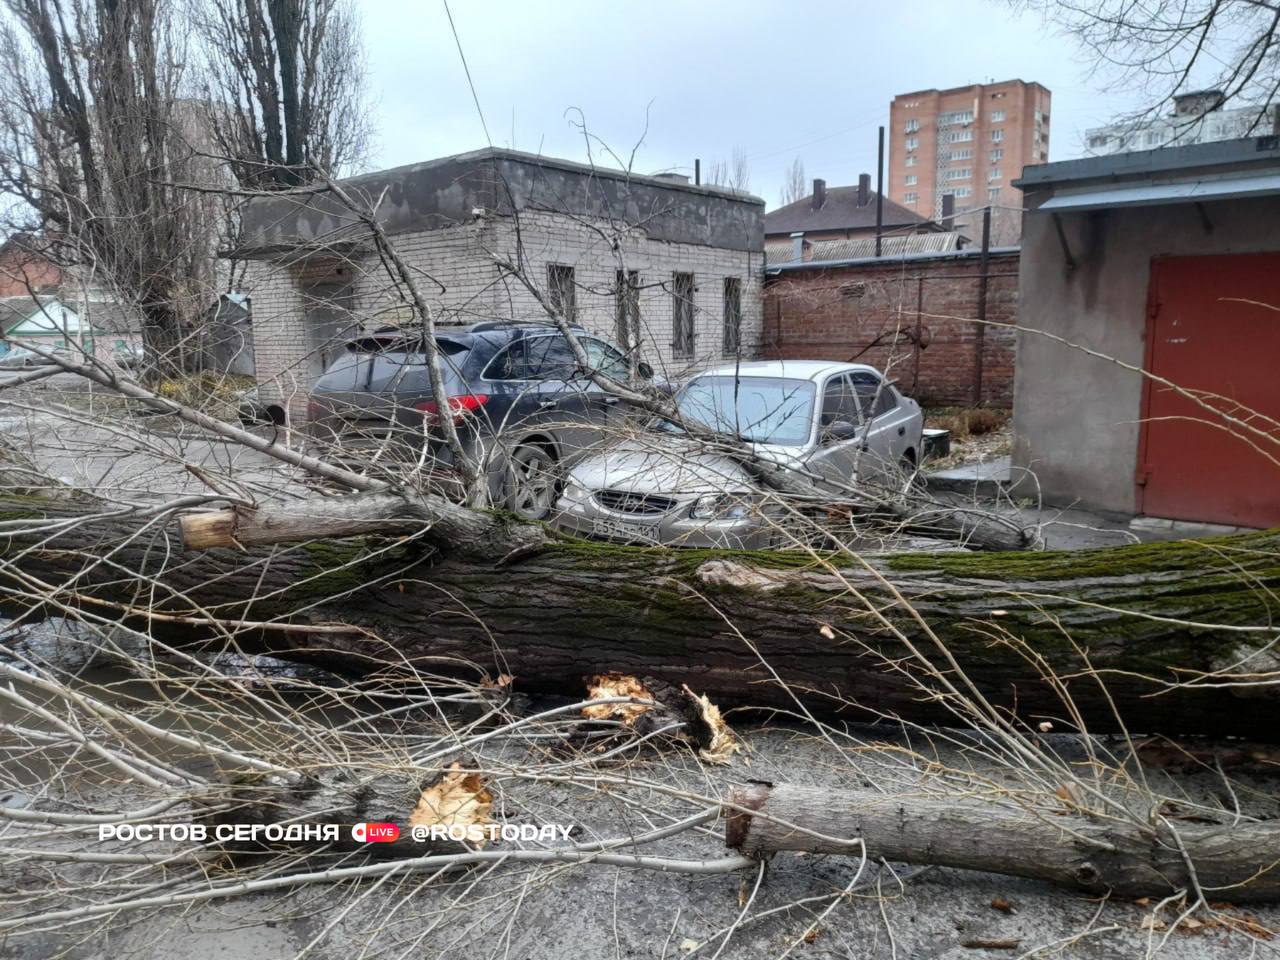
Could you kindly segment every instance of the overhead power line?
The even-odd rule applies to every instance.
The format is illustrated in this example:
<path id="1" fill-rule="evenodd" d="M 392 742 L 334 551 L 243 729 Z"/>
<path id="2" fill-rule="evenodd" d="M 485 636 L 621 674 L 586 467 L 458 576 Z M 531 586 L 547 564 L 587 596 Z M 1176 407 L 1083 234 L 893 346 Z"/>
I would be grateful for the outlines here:
<path id="1" fill-rule="evenodd" d="M 478 97 L 472 77 L 447 0 L 442 0 L 469 87 L 488 145 L 492 148 L 493 142 L 488 130 L 487 124 Z"/>

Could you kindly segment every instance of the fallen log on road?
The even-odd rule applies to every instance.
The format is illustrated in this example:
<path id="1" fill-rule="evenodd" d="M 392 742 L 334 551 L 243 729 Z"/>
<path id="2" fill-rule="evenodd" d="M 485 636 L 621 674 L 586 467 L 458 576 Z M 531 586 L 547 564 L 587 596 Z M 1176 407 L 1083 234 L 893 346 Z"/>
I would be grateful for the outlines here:
<path id="1" fill-rule="evenodd" d="M 726 847 L 756 861 L 790 850 L 920 865 L 935 865 L 1041 880 L 1098 895 L 1162 898 L 1178 892 L 1236 903 L 1280 900 L 1280 823 L 1272 821 L 1213 824 L 1189 823 L 1155 815 L 1148 818 L 1102 815 L 1065 803 L 1049 809 L 1028 795 L 965 796 L 953 785 L 938 791 L 888 793 L 756 782 L 729 789 L 721 806 Z M 463 852 L 486 844 L 413 837 L 413 824 L 431 823 L 478 830 L 504 851 L 514 847 L 499 840 L 502 827 L 511 833 L 540 830 L 530 821 L 498 822 L 490 818 L 492 798 L 484 777 L 456 765 L 430 783 L 414 783 L 390 773 L 356 780 L 322 774 L 289 782 L 272 774 L 245 778 L 210 797 L 225 804 L 215 823 L 341 825 L 322 849 L 336 853 L 364 852 L 380 859 Z M 397 823 L 401 833 L 395 842 L 366 843 L 351 836 L 351 823 Z M 228 843 L 228 849 L 253 852 L 272 842 Z"/>
<path id="2" fill-rule="evenodd" d="M 1015 721 L 1024 725 L 1114 731 L 1196 733 L 1280 740 L 1280 693 L 1269 648 L 1280 595 L 1280 535 L 1272 533 L 1085 551 L 1002 554 L 917 554 L 815 562 L 806 554 L 644 549 L 563 540 L 502 515 L 463 511 L 468 537 L 455 548 L 439 528 L 405 510 L 403 538 L 323 539 L 288 545 L 184 552 L 174 527 L 149 516 L 96 514 L 91 506 L 24 498 L 0 502 L 4 556 L 0 585 L 8 609 L 34 605 L 51 595 L 87 615 L 127 621 L 169 638 L 236 639 L 246 646 L 366 672 L 409 663 L 431 672 L 455 669 L 514 675 L 516 689 L 579 693 L 584 675 L 614 671 L 649 676 L 708 695 L 719 704 L 799 709 L 858 721 L 886 714 L 924 723 Z M 52 530 L 23 526 L 41 517 L 69 521 Z M 347 512 L 359 498 L 334 498 Z"/>
<path id="3" fill-rule="evenodd" d="M 760 857 L 787 850 L 862 857 L 912 864 L 933 864 L 1044 880 L 1100 895 L 1159 898 L 1184 890 L 1194 902 L 1197 888 L 1214 901 L 1247 902 L 1280 900 L 1280 823 L 1266 822 L 1219 825 L 1173 824 L 1159 817 L 1147 828 L 1129 820 L 1087 815 L 1077 811 L 1020 809 L 1012 804 L 953 796 L 897 795 L 790 785 L 755 783 L 733 789 L 725 800 L 726 846 L 746 855 Z"/>

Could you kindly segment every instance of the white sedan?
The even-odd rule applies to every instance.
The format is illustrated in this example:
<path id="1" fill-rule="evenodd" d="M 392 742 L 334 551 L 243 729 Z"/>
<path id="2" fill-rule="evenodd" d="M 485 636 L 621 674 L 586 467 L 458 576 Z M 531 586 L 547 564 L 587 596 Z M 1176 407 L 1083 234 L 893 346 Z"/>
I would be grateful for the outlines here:
<path id="1" fill-rule="evenodd" d="M 709 426 L 718 433 L 750 443 L 757 457 L 820 478 L 835 496 L 853 485 L 891 482 L 918 463 L 922 449 L 923 416 L 917 402 L 904 396 L 874 368 L 860 364 L 794 360 L 750 362 L 710 369 L 690 380 L 674 397 L 682 418 Z M 626 542 L 713 547 L 755 548 L 773 543 L 779 505 L 768 503 L 755 478 L 741 463 L 704 441 L 689 437 L 677 426 L 661 420 L 639 436 L 622 441 L 577 463 L 566 479 L 556 514 L 560 526 L 583 535 Z"/>

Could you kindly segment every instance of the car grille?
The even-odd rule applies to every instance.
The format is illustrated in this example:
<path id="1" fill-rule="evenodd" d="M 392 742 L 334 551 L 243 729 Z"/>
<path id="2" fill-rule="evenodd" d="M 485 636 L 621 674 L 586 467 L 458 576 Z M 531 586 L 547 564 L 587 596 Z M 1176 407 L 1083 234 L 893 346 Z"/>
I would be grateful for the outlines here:
<path id="1" fill-rule="evenodd" d="M 673 498 L 659 495 L 641 494 L 626 491 L 605 489 L 597 492 L 596 499 L 599 504 L 610 510 L 633 515 L 656 515 L 668 512 L 676 506 L 677 501 Z"/>

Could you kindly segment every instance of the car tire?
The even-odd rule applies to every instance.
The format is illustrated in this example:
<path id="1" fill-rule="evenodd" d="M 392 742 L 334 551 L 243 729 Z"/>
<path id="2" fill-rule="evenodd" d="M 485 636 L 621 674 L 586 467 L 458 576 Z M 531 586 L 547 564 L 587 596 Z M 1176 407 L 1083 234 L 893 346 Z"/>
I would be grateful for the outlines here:
<path id="1" fill-rule="evenodd" d="M 903 479 L 903 493 L 914 492 L 918 493 L 923 492 L 926 486 L 924 476 L 917 463 L 914 451 L 909 449 L 900 459 L 899 464 Z"/>
<path id="2" fill-rule="evenodd" d="M 534 444 L 519 444 L 512 453 L 507 465 L 505 491 L 506 508 L 525 520 L 538 521 L 545 520 L 551 515 L 557 499 L 558 485 L 557 460 L 547 448 Z"/>

